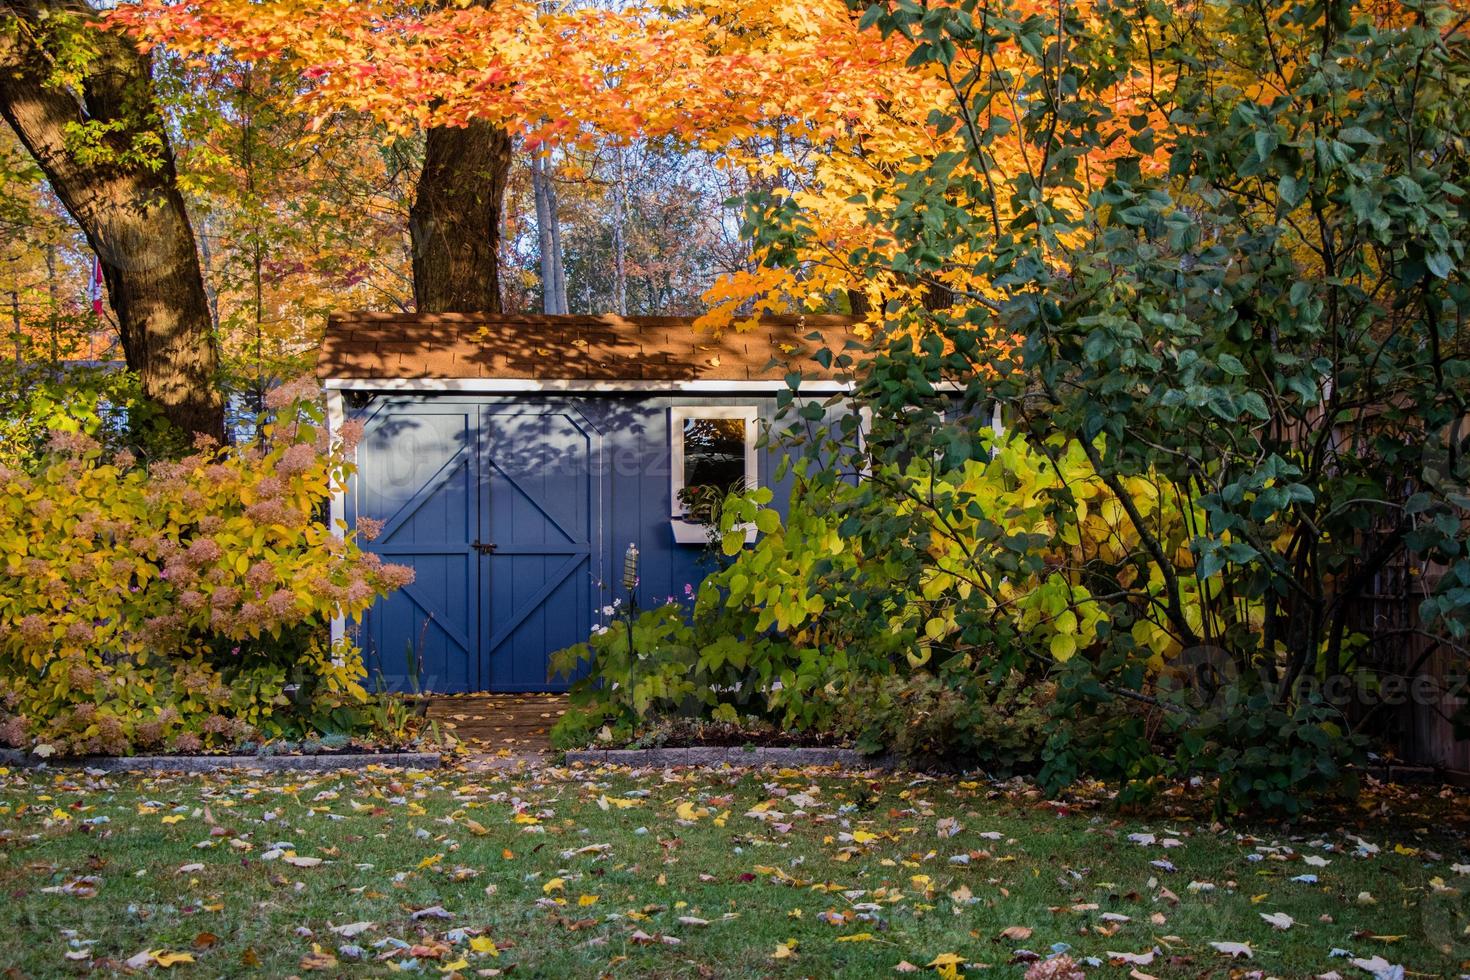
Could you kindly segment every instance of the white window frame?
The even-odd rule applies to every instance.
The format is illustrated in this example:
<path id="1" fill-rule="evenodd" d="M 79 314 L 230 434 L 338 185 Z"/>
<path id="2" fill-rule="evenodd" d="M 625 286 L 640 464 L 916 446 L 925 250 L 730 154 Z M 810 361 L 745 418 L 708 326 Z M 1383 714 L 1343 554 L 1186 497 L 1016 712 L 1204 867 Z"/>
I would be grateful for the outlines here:
<path id="1" fill-rule="evenodd" d="M 688 523 L 686 508 L 679 498 L 680 492 L 685 487 L 685 458 L 684 435 L 685 423 L 692 419 L 737 419 L 745 421 L 745 485 L 747 489 L 756 489 L 759 485 L 757 442 L 760 410 L 756 405 L 700 405 L 670 407 L 671 472 L 670 477 L 672 518 Z"/>
<path id="2" fill-rule="evenodd" d="M 759 433 L 760 409 L 754 405 L 720 404 L 716 405 L 691 405 L 671 407 L 669 416 L 671 457 L 670 461 L 671 525 L 675 542 L 682 545 L 708 545 L 711 539 L 711 526 L 688 519 L 686 506 L 678 498 L 685 484 L 685 458 L 684 435 L 685 423 L 691 419 L 738 419 L 745 422 L 745 489 L 756 489 L 759 485 L 757 442 Z M 744 532 L 747 544 L 755 540 L 757 528 L 752 524 L 737 527 Z"/>

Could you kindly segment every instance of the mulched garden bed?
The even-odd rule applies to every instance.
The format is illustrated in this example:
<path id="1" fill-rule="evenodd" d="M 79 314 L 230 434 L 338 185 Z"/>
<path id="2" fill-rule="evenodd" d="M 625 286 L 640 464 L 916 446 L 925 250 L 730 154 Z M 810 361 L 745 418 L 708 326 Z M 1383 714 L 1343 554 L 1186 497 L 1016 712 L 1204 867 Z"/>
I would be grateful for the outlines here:
<path id="1" fill-rule="evenodd" d="M 826 733 L 787 731 L 770 726 L 687 719 L 663 721 L 629 740 L 589 746 L 594 749 L 709 748 L 851 748 L 851 740 Z"/>
<path id="2" fill-rule="evenodd" d="M 0 750 L 0 764 L 18 768 L 38 767 L 77 768 L 107 772 L 154 771 L 203 772 L 232 769 L 251 769 L 269 771 L 356 769 L 372 766 L 416 768 L 437 768 L 443 763 L 439 751 L 376 751 L 365 748 L 354 748 L 305 754 L 199 755 L 75 756 L 43 758 L 20 750 Z"/>

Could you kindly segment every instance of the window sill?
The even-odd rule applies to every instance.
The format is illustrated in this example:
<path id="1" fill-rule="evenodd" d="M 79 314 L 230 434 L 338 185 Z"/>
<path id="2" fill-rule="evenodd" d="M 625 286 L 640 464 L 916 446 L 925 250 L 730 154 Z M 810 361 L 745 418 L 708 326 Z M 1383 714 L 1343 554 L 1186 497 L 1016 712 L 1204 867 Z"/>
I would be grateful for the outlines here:
<path id="1" fill-rule="evenodd" d="M 695 522 L 679 517 L 673 517 L 670 522 L 676 544 L 685 545 L 707 545 L 710 541 L 709 526 L 703 523 Z M 739 525 L 737 529 L 744 531 L 746 544 L 752 543 L 756 540 L 757 530 L 754 524 Z"/>

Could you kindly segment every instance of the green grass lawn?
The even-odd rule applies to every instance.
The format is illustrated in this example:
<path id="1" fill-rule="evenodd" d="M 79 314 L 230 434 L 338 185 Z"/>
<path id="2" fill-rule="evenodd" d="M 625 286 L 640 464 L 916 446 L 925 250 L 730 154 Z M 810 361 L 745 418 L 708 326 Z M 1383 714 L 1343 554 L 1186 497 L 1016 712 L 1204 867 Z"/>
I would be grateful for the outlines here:
<path id="1" fill-rule="evenodd" d="M 1068 947 L 1087 976 L 1195 976 L 1258 969 L 1278 976 L 1369 976 L 1334 948 L 1425 974 L 1456 975 L 1470 952 L 1460 886 L 1465 884 L 1464 799 L 1385 789 L 1346 812 L 1322 813 L 1297 826 L 1223 828 L 1199 821 L 1187 791 L 1165 799 L 1148 818 L 1123 817 L 1103 797 L 1052 803 L 1024 787 L 906 776 L 838 776 L 826 771 L 672 771 L 641 774 L 588 769 L 531 773 L 369 772 L 312 776 L 93 777 L 82 773 L 6 773 L 0 783 L 0 964 L 29 977 L 123 972 L 129 959 L 147 969 L 202 976 L 385 973 L 622 977 L 891 975 L 911 964 L 923 973 L 1022 976 L 1029 961 Z M 1210 943 L 1248 943 L 1255 958 L 1233 960 Z M 1261 917 L 1280 913 L 1294 923 L 1280 930 Z"/>

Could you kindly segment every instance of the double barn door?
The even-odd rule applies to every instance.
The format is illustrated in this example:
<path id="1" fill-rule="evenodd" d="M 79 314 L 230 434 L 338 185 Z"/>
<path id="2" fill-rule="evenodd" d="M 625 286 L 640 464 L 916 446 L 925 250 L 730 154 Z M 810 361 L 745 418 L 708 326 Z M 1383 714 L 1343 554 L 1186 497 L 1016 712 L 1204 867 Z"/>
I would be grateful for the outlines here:
<path id="1" fill-rule="evenodd" d="M 412 566 L 415 582 L 376 605 L 364 619 L 361 640 L 370 673 L 397 689 L 412 687 L 434 692 L 562 690 L 568 679 L 547 677 L 549 653 L 585 640 L 594 621 L 604 550 L 600 433 L 573 404 L 550 399 L 531 403 L 489 404 L 443 398 L 379 398 L 368 411 L 347 513 L 383 522 L 381 533 L 363 546 L 390 562 Z"/>

